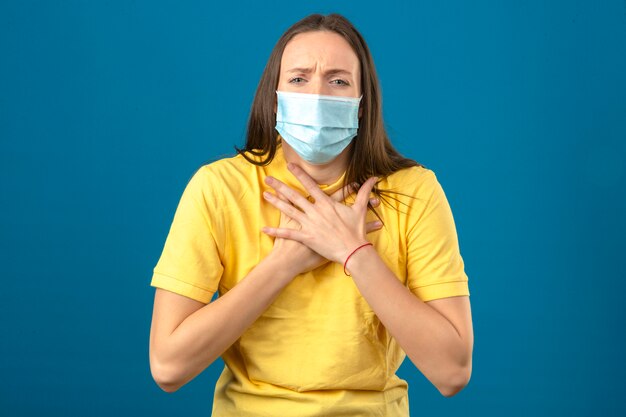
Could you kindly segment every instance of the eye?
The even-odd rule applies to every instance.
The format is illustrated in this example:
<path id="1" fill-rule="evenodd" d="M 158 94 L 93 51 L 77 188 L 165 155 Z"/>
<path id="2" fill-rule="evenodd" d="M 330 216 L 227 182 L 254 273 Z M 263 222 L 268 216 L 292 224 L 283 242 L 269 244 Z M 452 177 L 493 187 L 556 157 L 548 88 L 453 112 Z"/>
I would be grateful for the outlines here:
<path id="1" fill-rule="evenodd" d="M 291 79 L 290 78 L 289 83 L 299 83 L 305 80 L 301 77 L 295 77 Z"/>
<path id="2" fill-rule="evenodd" d="M 344 85 L 349 86 L 350 84 L 346 81 L 342 79 L 336 79 L 331 81 L 331 83 L 334 83 L 340 85 Z"/>

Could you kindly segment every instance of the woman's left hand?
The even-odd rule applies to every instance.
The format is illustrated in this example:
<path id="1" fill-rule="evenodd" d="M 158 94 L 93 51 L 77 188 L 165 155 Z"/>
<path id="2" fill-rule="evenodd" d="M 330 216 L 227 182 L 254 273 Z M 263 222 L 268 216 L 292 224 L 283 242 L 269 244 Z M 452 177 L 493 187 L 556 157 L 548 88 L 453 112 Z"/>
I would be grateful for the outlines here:
<path id="1" fill-rule="evenodd" d="M 282 212 L 296 221 L 302 226 L 299 230 L 295 229 L 264 227 L 263 232 L 271 236 L 299 241 L 327 259 L 340 263 L 344 262 L 348 255 L 357 247 L 367 242 L 366 235 L 366 215 L 370 192 L 378 179 L 374 177 L 370 178 L 360 187 L 353 205 L 349 206 L 343 203 L 335 201 L 324 193 L 313 179 L 301 167 L 290 163 L 287 167 L 301 183 L 313 198 L 314 202 L 308 200 L 299 193 L 273 177 L 266 177 L 266 183 L 278 193 L 288 199 L 291 204 L 268 192 L 264 192 L 264 198 Z"/>

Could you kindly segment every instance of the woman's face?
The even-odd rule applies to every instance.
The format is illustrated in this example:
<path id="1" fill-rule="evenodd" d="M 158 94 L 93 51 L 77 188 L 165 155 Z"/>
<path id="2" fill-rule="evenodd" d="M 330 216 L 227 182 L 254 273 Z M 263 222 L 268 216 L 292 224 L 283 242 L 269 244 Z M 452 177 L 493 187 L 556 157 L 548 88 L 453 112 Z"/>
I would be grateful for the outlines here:
<path id="1" fill-rule="evenodd" d="M 347 41 L 341 35 L 328 31 L 312 31 L 298 34 L 286 44 L 281 61 L 278 90 L 283 91 L 340 96 L 357 97 L 361 95 L 359 59 Z"/>

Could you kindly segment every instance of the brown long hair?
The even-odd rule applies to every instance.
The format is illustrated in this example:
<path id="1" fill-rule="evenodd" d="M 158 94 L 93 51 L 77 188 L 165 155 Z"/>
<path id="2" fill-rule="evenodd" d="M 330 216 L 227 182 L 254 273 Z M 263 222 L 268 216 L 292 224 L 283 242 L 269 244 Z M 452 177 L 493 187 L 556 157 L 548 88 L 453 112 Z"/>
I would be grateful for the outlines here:
<path id="1" fill-rule="evenodd" d="M 277 148 L 276 116 L 274 112 L 275 91 L 278 85 L 281 59 L 286 45 L 297 34 L 313 31 L 331 31 L 344 37 L 354 50 L 360 62 L 361 74 L 362 97 L 361 101 L 362 113 L 357 134 L 354 140 L 343 185 L 355 183 L 360 187 L 368 178 L 375 176 L 382 178 L 404 168 L 423 165 L 411 159 L 405 158 L 393 147 L 385 130 L 382 112 L 382 100 L 379 83 L 372 57 L 365 41 L 361 35 L 346 18 L 338 14 L 330 14 L 326 16 L 319 14 L 312 14 L 292 25 L 279 39 L 272 52 L 262 75 L 254 98 L 248 123 L 246 145 L 241 149 L 235 148 L 246 160 L 257 165 L 265 165 L 273 161 Z M 380 194 L 390 190 L 382 190 L 375 187 L 373 191 L 377 196 L 385 198 Z M 261 160 L 252 158 L 246 152 L 261 158 Z"/>

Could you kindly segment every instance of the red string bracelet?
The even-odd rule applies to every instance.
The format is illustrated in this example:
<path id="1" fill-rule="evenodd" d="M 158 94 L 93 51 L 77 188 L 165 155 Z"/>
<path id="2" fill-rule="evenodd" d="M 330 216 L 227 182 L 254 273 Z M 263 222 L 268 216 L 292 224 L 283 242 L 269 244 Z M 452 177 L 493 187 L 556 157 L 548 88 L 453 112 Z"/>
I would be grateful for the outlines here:
<path id="1" fill-rule="evenodd" d="M 346 259 L 344 263 L 344 274 L 347 276 L 351 276 L 351 275 L 347 273 L 346 268 L 347 263 L 351 256 L 360 249 L 367 246 L 373 246 L 373 244 L 369 242 L 358 247 L 351 252 Z"/>

